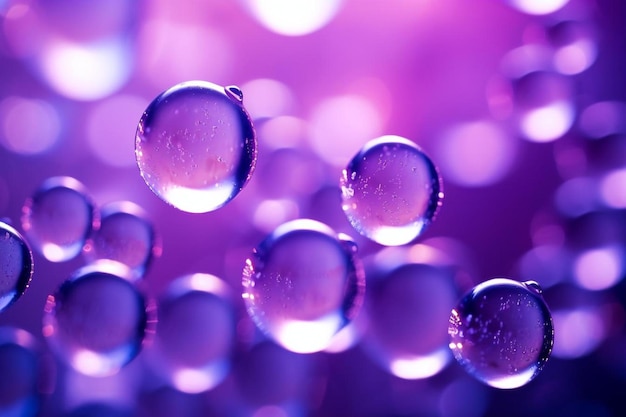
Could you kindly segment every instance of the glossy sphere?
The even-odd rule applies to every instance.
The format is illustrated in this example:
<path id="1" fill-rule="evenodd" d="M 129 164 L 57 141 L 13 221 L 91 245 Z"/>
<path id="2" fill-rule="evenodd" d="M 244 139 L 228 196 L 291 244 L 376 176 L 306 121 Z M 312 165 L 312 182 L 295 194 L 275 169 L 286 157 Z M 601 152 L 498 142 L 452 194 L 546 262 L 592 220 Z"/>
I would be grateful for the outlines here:
<path id="1" fill-rule="evenodd" d="M 21 235 L 13 228 L 5 223 L 0 222 L 0 313 L 7 308 L 23 295 L 27 288 L 31 280 L 33 272 L 33 260 L 31 251 L 28 245 Z"/>
<path id="2" fill-rule="evenodd" d="M 124 201 L 109 204 L 101 208 L 101 223 L 99 228 L 95 230 L 84 249 L 84 254 L 89 262 L 102 259 L 114 260 L 127 266 L 138 276 L 143 276 L 147 267 L 154 256 L 161 255 L 161 244 L 157 238 L 151 222 L 147 219 L 147 215 L 142 208 L 130 202 Z"/>
<path id="3" fill-rule="evenodd" d="M 172 282 L 167 292 L 158 302 L 158 322 L 154 348 L 155 356 L 154 364 L 158 371 L 165 376 L 171 385 L 182 392 L 191 393 L 199 393 L 213 388 L 225 378 L 230 368 L 230 358 L 235 338 L 236 319 L 227 284 L 213 275 L 199 273 L 182 277 Z"/>
<path id="4" fill-rule="evenodd" d="M 467 372 L 490 386 L 503 389 L 517 388 L 526 384 L 537 376 L 550 356 L 554 338 L 552 317 L 541 295 L 541 289 L 537 283 L 532 281 L 521 283 L 507 279 L 499 278 L 487 281 L 477 286 L 464 297 L 456 308 L 452 310 L 449 323 L 450 347 L 455 357 Z"/>
<path id="5" fill-rule="evenodd" d="M 419 236 L 433 219 L 443 197 L 441 181 L 436 168 L 428 156 L 414 143 L 404 138 L 396 136 L 384 136 L 367 143 L 353 159 L 344 171 L 341 179 L 342 199 L 342 207 L 351 224 L 359 233 L 380 244 L 390 246 L 407 244 Z"/>
<path id="6" fill-rule="evenodd" d="M 75 257 L 80 253 L 87 238 L 97 220 L 94 205 L 84 185 L 72 177 L 52 177 L 45 181 L 35 193 L 33 197 L 27 200 L 23 208 L 22 225 L 27 237 L 37 251 L 41 253 L 47 260 L 54 262 L 66 261 Z"/>
<path id="7" fill-rule="evenodd" d="M 71 278 L 64 282 L 54 296 L 49 296 L 45 306 L 43 324 L 43 333 L 48 339 L 54 352 L 79 372 L 93 376 L 105 376 L 115 374 L 138 354 L 145 336 L 150 314 L 148 313 L 146 300 L 131 282 L 133 277 L 131 271 L 122 264 L 111 261 L 100 261 L 77 271 Z"/>
<path id="8" fill-rule="evenodd" d="M 162 93 L 150 104 L 141 117 L 136 135 L 136 158 L 142 176 L 148 186 L 165 202 L 183 211 L 194 213 L 201 213 L 215 210 L 226 204 L 240 192 L 251 176 L 255 165 L 257 148 L 255 134 L 250 118 L 243 106 L 243 93 L 236 87 L 223 87 L 203 81 L 193 81 L 179 84 Z"/>
<path id="9" fill-rule="evenodd" d="M 311 220 L 302 219 L 289 222 L 280 226 L 258 246 L 246 263 L 243 274 L 243 296 L 249 314 L 263 332 L 286 349 L 300 353 L 309 353 L 326 349 L 334 335 L 354 317 L 361 303 L 364 290 L 364 277 L 360 263 L 356 257 L 356 244 L 343 237 L 338 237 L 327 225 Z"/>

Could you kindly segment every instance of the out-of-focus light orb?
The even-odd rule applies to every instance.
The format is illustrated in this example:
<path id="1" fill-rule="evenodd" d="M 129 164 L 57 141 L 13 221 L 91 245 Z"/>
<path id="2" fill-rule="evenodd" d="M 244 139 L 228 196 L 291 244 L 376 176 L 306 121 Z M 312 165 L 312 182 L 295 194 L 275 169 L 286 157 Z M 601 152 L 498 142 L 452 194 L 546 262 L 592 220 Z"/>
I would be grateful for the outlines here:
<path id="1" fill-rule="evenodd" d="M 571 258 L 568 252 L 562 246 L 558 245 L 544 244 L 533 248 L 524 254 L 519 261 L 519 270 L 520 278 L 526 281 L 535 280 L 540 283 L 543 288 L 547 288 L 566 280 L 570 272 Z"/>
<path id="2" fill-rule="evenodd" d="M 598 198 L 598 185 L 595 179 L 584 177 L 578 177 L 567 180 L 559 186 L 554 195 L 555 206 L 560 213 L 568 217 L 573 218 L 578 217 L 593 210 L 596 206 Z"/>
<path id="3" fill-rule="evenodd" d="M 554 68 L 559 72 L 566 75 L 573 75 L 578 74 L 588 69 L 596 60 L 598 51 L 597 44 L 595 37 L 588 23 L 577 21 L 563 21 L 552 27 L 548 31 L 548 35 L 555 50 L 553 58 Z"/>
<path id="4" fill-rule="evenodd" d="M 591 104 L 582 111 L 579 120 L 579 126 L 581 131 L 588 137 L 592 139 L 599 139 L 613 134 L 626 133 L 626 103 L 617 101 L 602 101 Z"/>
<path id="5" fill-rule="evenodd" d="M 554 52 L 547 45 L 530 43 L 513 49 L 506 53 L 503 57 L 500 65 L 502 73 L 507 77 L 512 79 L 516 79 L 533 72 L 538 71 L 544 71 L 552 69 Z"/>
<path id="6" fill-rule="evenodd" d="M 345 0 L 244 0 L 251 13 L 265 28 L 280 35 L 293 36 L 307 35 L 316 31 L 327 25 L 336 15 L 339 11 L 344 1 Z"/>
<path id="7" fill-rule="evenodd" d="M 77 180 L 71 177 L 51 177 L 42 183 L 32 197 L 25 201 L 22 211 L 21 223 L 27 237 L 37 251 L 41 253 L 46 259 L 52 262 L 64 262 L 77 256 L 81 251 L 86 240 L 93 228 L 98 226 L 99 222 L 96 207 L 85 186 Z"/>
<path id="8" fill-rule="evenodd" d="M 356 95 L 344 95 L 335 97 L 322 101 L 314 110 L 310 118 L 311 133 L 309 137 L 311 148 L 325 161 L 334 166 L 345 166 L 357 150 L 372 138 L 380 136 L 383 127 L 382 116 L 374 103 L 363 97 Z"/>
<path id="9" fill-rule="evenodd" d="M 588 290 L 598 291 L 610 288 L 617 284 L 622 278 L 624 271 L 624 250 L 617 247 L 603 247 L 584 251 L 578 255 L 574 261 L 573 268 L 573 273 L 576 283 L 581 287 Z"/>
<path id="10" fill-rule="evenodd" d="M 151 316 L 146 298 L 133 284 L 133 274 L 127 267 L 119 263 L 107 260 L 95 263 L 80 269 L 61 285 L 55 294 L 48 297 L 44 310 L 43 325 L 43 334 L 47 339 L 56 355 L 77 371 L 89 376 L 107 376 L 115 374 L 137 356 L 150 329 L 149 324 L 155 318 Z"/>
<path id="11" fill-rule="evenodd" d="M 32 278 L 34 267 L 32 253 L 27 243 L 17 230 L 4 222 L 0 222 L 0 313 L 18 300 L 24 293 L 28 287 Z"/>
<path id="12" fill-rule="evenodd" d="M 243 92 L 236 86 L 223 87 L 204 81 L 190 81 L 175 85 L 155 98 L 142 115 L 137 128 L 135 144 L 135 155 L 141 175 L 148 186 L 162 200 L 182 211 L 193 213 L 203 213 L 215 210 L 227 204 L 242 190 L 249 180 L 256 166 L 257 148 L 256 134 L 249 115 L 243 106 Z"/>
<path id="13" fill-rule="evenodd" d="M 0 102 L 0 121 L 2 129 L 0 133 L 0 141 L 7 149 L 15 153 L 25 155 L 32 155 L 44 153 L 52 148 L 57 144 L 62 127 L 61 119 L 56 109 L 46 101 L 39 99 L 31 99 L 19 97 L 9 97 Z"/>
<path id="14" fill-rule="evenodd" d="M 600 195 L 602 200 L 608 207 L 616 209 L 622 209 L 626 208 L 626 168 L 610 171 L 600 180 Z"/>
<path id="15" fill-rule="evenodd" d="M 570 0 L 506 0 L 510 5 L 516 9 L 522 12 L 533 15 L 546 15 L 557 11 L 565 6 Z"/>
<path id="16" fill-rule="evenodd" d="M 164 85 L 173 85 L 185 80 L 201 79 L 222 80 L 229 80 L 234 59 L 234 53 L 229 38 L 223 33 L 207 25 L 199 25 L 191 23 L 177 23 L 171 20 L 158 19 L 144 21 L 138 39 L 138 44 L 136 48 L 138 73 L 160 89 Z M 207 51 L 199 54 L 198 51 Z"/>
<path id="17" fill-rule="evenodd" d="M 450 348 L 461 366 L 472 376 L 490 386 L 501 389 L 514 389 L 525 385 L 537 376 L 549 358 L 553 346 L 554 332 L 552 317 L 542 296 L 542 289 L 536 282 L 530 281 L 522 283 L 510 279 L 496 278 L 484 282 L 473 288 L 452 311 L 449 322 Z"/>
<path id="18" fill-rule="evenodd" d="M 86 126 L 86 138 L 94 155 L 103 162 L 108 165 L 121 168 L 135 166 L 134 147 L 133 141 L 128 139 L 128 131 L 133 132 L 137 124 L 137 115 L 142 113 L 148 104 L 147 100 L 136 96 L 122 94 L 107 99 L 97 104 L 88 116 Z"/>
<path id="19" fill-rule="evenodd" d="M 309 130 L 308 122 L 300 118 L 292 116 L 279 116 L 263 122 L 259 128 L 259 137 L 263 137 L 265 145 L 274 149 L 287 148 L 297 148 L 304 142 L 307 137 Z"/>
<path id="20" fill-rule="evenodd" d="M 443 186 L 438 170 L 430 158 L 414 143 L 403 137 L 388 135 L 367 142 L 343 171 L 340 180 L 342 195 L 342 208 L 352 226 L 357 232 L 382 245 L 395 246 L 407 244 L 417 238 L 431 224 L 441 204 L 443 196 Z"/>
<path id="21" fill-rule="evenodd" d="M 181 277 L 173 281 L 158 302 L 158 321 L 153 349 L 154 357 L 153 367 L 164 376 L 173 387 L 184 393 L 198 393 L 210 390 L 223 381 L 230 369 L 230 357 L 235 343 L 236 325 L 235 314 L 228 285 L 214 275 L 198 273 Z"/>
<path id="22" fill-rule="evenodd" d="M 290 113 L 293 106 L 294 100 L 292 92 L 286 85 L 279 81 L 271 79 L 261 78 L 249 81 L 241 86 L 246 95 L 246 108 L 253 120 L 265 118 L 270 118 L 285 115 Z"/>
<path id="23" fill-rule="evenodd" d="M 496 124 L 488 121 L 479 121 L 459 124 L 450 128 L 442 134 L 434 146 L 439 168 L 441 169 L 443 177 L 455 184 L 470 187 L 482 187 L 494 184 L 502 180 L 510 171 L 516 160 L 518 144 L 515 138 L 510 135 Z"/>
<path id="24" fill-rule="evenodd" d="M 279 199 L 275 200 L 264 200 L 255 209 L 253 217 L 253 223 L 258 229 L 264 232 L 269 233 L 283 223 L 297 219 L 299 216 L 300 211 L 297 203 L 289 199 Z"/>
<path id="25" fill-rule="evenodd" d="M 571 82 L 567 77 L 560 74 L 544 71 L 535 71 L 513 81 L 514 107 L 520 132 L 528 140 L 534 142 L 548 142 L 556 140 L 565 134 L 573 124 L 575 116 L 575 110 L 572 101 L 572 89 Z"/>
<path id="26" fill-rule="evenodd" d="M 343 235 L 338 235 L 326 225 L 313 220 L 299 219 L 281 225 L 260 244 L 246 262 L 243 273 L 243 298 L 250 316 L 260 330 L 284 348 L 297 353 L 313 353 L 327 348 L 335 335 L 355 317 L 361 305 L 365 285 L 362 267 L 356 255 L 356 244 Z"/>
<path id="27" fill-rule="evenodd" d="M 440 417 L 483 417 L 489 404 L 489 397 L 486 387 L 471 380 L 463 380 L 459 379 L 454 381 L 447 385 L 441 394 L 439 402 Z"/>
<path id="28" fill-rule="evenodd" d="M 604 319 L 598 310 L 593 308 L 580 308 L 576 309 L 557 310 L 553 312 L 553 316 L 555 329 L 555 337 L 553 355 L 563 359 L 574 359 L 588 354 L 595 350 L 604 339 L 606 335 Z"/>
<path id="29" fill-rule="evenodd" d="M 112 38 L 82 43 L 76 43 L 59 39 L 51 39 L 42 52 L 38 64 L 41 74 L 50 87 L 61 95 L 72 99 L 89 101 L 101 99 L 115 93 L 128 81 L 133 69 L 133 54 L 128 39 L 121 37 Z"/>

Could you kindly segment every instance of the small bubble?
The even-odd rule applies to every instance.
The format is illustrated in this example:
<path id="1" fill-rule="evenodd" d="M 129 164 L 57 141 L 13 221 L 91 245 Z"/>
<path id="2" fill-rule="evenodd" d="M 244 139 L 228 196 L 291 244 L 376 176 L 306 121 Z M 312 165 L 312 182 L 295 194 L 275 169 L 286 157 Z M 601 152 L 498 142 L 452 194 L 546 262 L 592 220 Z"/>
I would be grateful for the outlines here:
<path id="1" fill-rule="evenodd" d="M 226 94 L 232 99 L 233 99 L 238 102 L 243 102 L 243 93 L 241 89 L 239 87 L 235 86 L 229 86 L 225 87 L 225 89 Z"/>
<path id="2" fill-rule="evenodd" d="M 328 226 L 313 220 L 301 219 L 282 224 L 258 246 L 247 261 L 243 273 L 243 298 L 250 316 L 264 333 L 286 349 L 300 353 L 316 352 L 327 348 L 333 337 L 354 318 L 361 304 L 365 284 L 361 265 L 355 254 L 356 246 L 352 241 L 339 237 Z"/>
<path id="3" fill-rule="evenodd" d="M 414 143 L 404 138 L 396 136 L 384 136 L 367 143 L 352 160 L 342 175 L 341 184 L 343 203 L 342 207 L 351 224 L 359 233 L 380 244 L 390 246 L 404 245 L 416 239 L 432 221 L 441 203 L 441 180 L 436 168 L 428 156 Z"/>
<path id="4" fill-rule="evenodd" d="M 33 271 L 33 260 L 32 253 L 28 245 L 22 236 L 13 228 L 4 222 L 0 222 L 0 312 L 5 310 L 22 296 L 28 287 L 32 277 Z"/>
<path id="5" fill-rule="evenodd" d="M 452 311 L 449 323 L 450 348 L 456 359 L 467 372 L 479 380 L 495 388 L 510 389 L 521 387 L 535 378 L 542 369 L 551 354 L 554 337 L 552 317 L 544 300 L 536 290 L 536 283 L 528 284 L 502 278 L 497 278 L 482 283 L 470 291 Z"/>

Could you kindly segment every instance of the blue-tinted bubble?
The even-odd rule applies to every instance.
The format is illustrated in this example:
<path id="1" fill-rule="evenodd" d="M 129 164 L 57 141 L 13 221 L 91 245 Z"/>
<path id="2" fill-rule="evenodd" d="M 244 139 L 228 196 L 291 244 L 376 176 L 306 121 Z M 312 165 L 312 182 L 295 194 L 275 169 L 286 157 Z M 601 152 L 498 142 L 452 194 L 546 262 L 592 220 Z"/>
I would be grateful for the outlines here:
<path id="1" fill-rule="evenodd" d="M 27 237 L 35 249 L 43 255 L 48 261 L 57 262 L 66 261 L 75 257 L 80 253 L 87 238 L 97 220 L 94 204 L 88 195 L 85 186 L 75 179 L 70 177 L 52 177 L 45 181 L 30 199 L 25 202 L 22 215 L 22 225 Z"/>
<path id="2" fill-rule="evenodd" d="M 21 329 L 10 327 L 0 327 L 0 368 L 1 372 L 0 385 L 0 416 L 28 417 L 38 415 L 41 397 L 39 391 L 41 373 L 40 360 L 36 339 L 29 333 Z"/>
<path id="3" fill-rule="evenodd" d="M 257 149 L 255 133 L 251 120 L 243 105 L 243 93 L 236 87 L 223 87 L 203 81 L 192 81 L 176 85 L 155 98 L 142 115 L 136 134 L 136 158 L 142 177 L 155 194 L 169 204 L 183 211 L 197 213 L 213 211 L 225 205 L 241 191 L 251 176 L 255 166 Z"/>
<path id="4" fill-rule="evenodd" d="M 145 298 L 132 283 L 133 274 L 125 265 L 113 261 L 100 261 L 78 270 L 75 274 L 62 284 L 56 293 L 48 297 L 44 310 L 43 331 L 55 353 L 76 370 L 89 376 L 105 376 L 114 374 L 136 357 L 149 330 L 152 317 Z"/>
<path id="5" fill-rule="evenodd" d="M 360 262 L 356 256 L 357 246 L 345 236 L 338 236 L 328 226 L 313 220 L 301 219 L 282 224 L 260 244 L 247 261 L 243 273 L 243 296 L 249 314 L 263 332 L 286 349 L 300 353 L 310 353 L 325 349 L 330 343 L 334 335 L 352 319 L 360 306 L 364 290 L 364 277 Z"/>
<path id="6" fill-rule="evenodd" d="M 155 233 L 152 223 L 148 220 L 147 215 L 142 208 L 128 201 L 109 204 L 101 208 L 101 216 L 100 227 L 94 231 L 84 249 L 84 255 L 91 262 L 96 260 L 107 259 L 122 263 L 127 266 L 138 276 L 142 276 L 154 256 L 160 255 L 161 249 L 161 244 Z"/>
<path id="7" fill-rule="evenodd" d="M 198 393 L 212 389 L 226 377 L 230 369 L 230 358 L 235 338 L 236 319 L 227 284 L 213 275 L 197 273 L 179 278 L 170 285 L 166 294 L 159 300 L 158 307 L 159 321 L 157 325 L 152 361 L 154 368 L 166 378 L 172 386 L 180 391 L 188 393 Z"/>
<path id="8" fill-rule="evenodd" d="M 12 227 L 3 222 L 0 222 L 0 313 L 21 297 L 28 287 L 32 277 L 33 271 L 33 262 L 32 253 L 28 245 L 21 235 Z"/>
<path id="9" fill-rule="evenodd" d="M 380 244 L 391 246 L 407 244 L 417 238 L 432 221 L 443 197 L 441 180 L 435 166 L 428 156 L 414 143 L 404 138 L 396 136 L 384 136 L 367 143 L 353 159 L 343 173 L 341 182 L 343 209 L 353 227 L 361 234 Z"/>
<path id="10" fill-rule="evenodd" d="M 553 321 L 549 310 L 542 296 L 542 290 L 536 282 L 530 281 L 522 283 L 508 279 L 497 278 L 482 283 L 472 289 L 452 311 L 449 322 L 450 348 L 456 359 L 467 372 L 479 380 L 495 388 L 510 389 L 521 387 L 534 379 L 542 369 L 551 354 L 554 338 Z"/>

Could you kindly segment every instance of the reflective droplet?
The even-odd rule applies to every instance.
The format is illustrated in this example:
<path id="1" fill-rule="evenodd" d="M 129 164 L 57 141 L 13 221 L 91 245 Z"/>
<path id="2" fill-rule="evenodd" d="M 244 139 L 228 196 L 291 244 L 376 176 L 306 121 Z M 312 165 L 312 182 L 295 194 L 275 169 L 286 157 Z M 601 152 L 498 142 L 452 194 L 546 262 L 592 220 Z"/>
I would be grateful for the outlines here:
<path id="1" fill-rule="evenodd" d="M 101 208 L 101 223 L 99 228 L 95 230 L 84 248 L 84 256 L 91 262 L 101 259 L 109 259 L 125 264 L 138 276 L 143 276 L 153 257 L 160 255 L 161 245 L 156 235 L 152 225 L 143 209 L 132 202 L 124 201 L 109 204 Z"/>
<path id="2" fill-rule="evenodd" d="M 0 222 L 0 313 L 7 308 L 21 297 L 28 287 L 32 277 L 33 271 L 33 262 L 32 253 L 28 245 L 21 235 L 15 229 L 3 222 Z"/>
<path id="3" fill-rule="evenodd" d="M 225 89 L 226 94 L 232 99 L 233 99 L 238 102 L 243 102 L 243 93 L 241 89 L 239 87 L 235 86 L 229 86 L 225 87 Z"/>
<path id="4" fill-rule="evenodd" d="M 419 236 L 432 221 L 443 197 L 441 180 L 435 166 L 427 155 L 414 143 L 404 138 L 396 136 L 384 136 L 367 143 L 343 172 L 341 182 L 343 209 L 353 227 L 361 234 L 382 245 L 393 246 L 407 244 Z"/>
<path id="5" fill-rule="evenodd" d="M 61 285 L 55 295 L 49 295 L 44 309 L 43 332 L 56 354 L 76 370 L 89 376 L 106 376 L 114 374 L 136 357 L 140 350 L 152 318 L 145 298 L 132 283 L 133 274 L 125 265 L 112 261 L 100 261 L 80 269 L 71 277 Z"/>
<path id="6" fill-rule="evenodd" d="M 230 369 L 230 353 L 234 344 L 236 323 L 234 311 L 230 299 L 230 290 L 226 283 L 212 275 L 199 273 L 182 277 L 174 281 L 158 304 L 158 314 L 159 320 L 155 339 L 153 365 L 169 382 L 174 387 L 180 391 L 188 393 L 198 393 L 212 389 L 226 377 Z"/>
<path id="7" fill-rule="evenodd" d="M 528 289 L 537 294 L 540 295 L 544 292 L 543 291 L 540 285 L 535 281 L 526 281 L 521 284 L 525 285 Z"/>
<path id="8" fill-rule="evenodd" d="M 155 98 L 142 115 L 136 134 L 135 154 L 142 177 L 155 194 L 169 204 L 183 211 L 197 213 L 213 211 L 225 205 L 241 191 L 251 176 L 255 166 L 257 147 L 255 132 L 248 114 L 241 104 L 239 95 L 230 87 L 226 89 L 211 83 L 200 81 L 192 81 L 176 85 Z"/>
<path id="9" fill-rule="evenodd" d="M 472 289 L 452 311 L 449 322 L 450 348 L 456 359 L 469 374 L 488 385 L 502 389 L 511 389 L 521 387 L 534 379 L 544 366 L 551 353 L 554 337 L 552 317 L 544 300 L 535 290 L 530 290 L 527 285 L 510 279 L 497 278 L 482 283 Z"/>
<path id="10" fill-rule="evenodd" d="M 330 343 L 334 335 L 355 316 L 360 306 L 364 290 L 364 277 L 360 263 L 353 251 L 353 244 L 344 243 L 328 226 L 313 220 L 301 219 L 282 224 L 260 244 L 247 261 L 243 273 L 243 296 L 249 314 L 261 330 L 269 337 L 287 349 L 299 353 L 310 353 L 325 349 Z"/>
<path id="11" fill-rule="evenodd" d="M 37 251 L 41 253 L 46 259 L 52 262 L 62 262 L 73 258 L 79 254 L 87 238 L 93 227 L 97 222 L 96 209 L 83 184 L 71 177 L 52 177 L 45 181 L 30 199 L 25 202 L 22 212 L 22 225 L 27 237 Z"/>
<path id="12" fill-rule="evenodd" d="M 11 327 L 0 327 L 0 368 L 2 372 L 2 378 L 0 378 L 0 415 L 5 416 L 28 417 L 39 415 L 41 398 L 40 399 L 39 387 L 41 383 L 41 366 L 37 343 L 34 337 L 24 330 Z"/>

